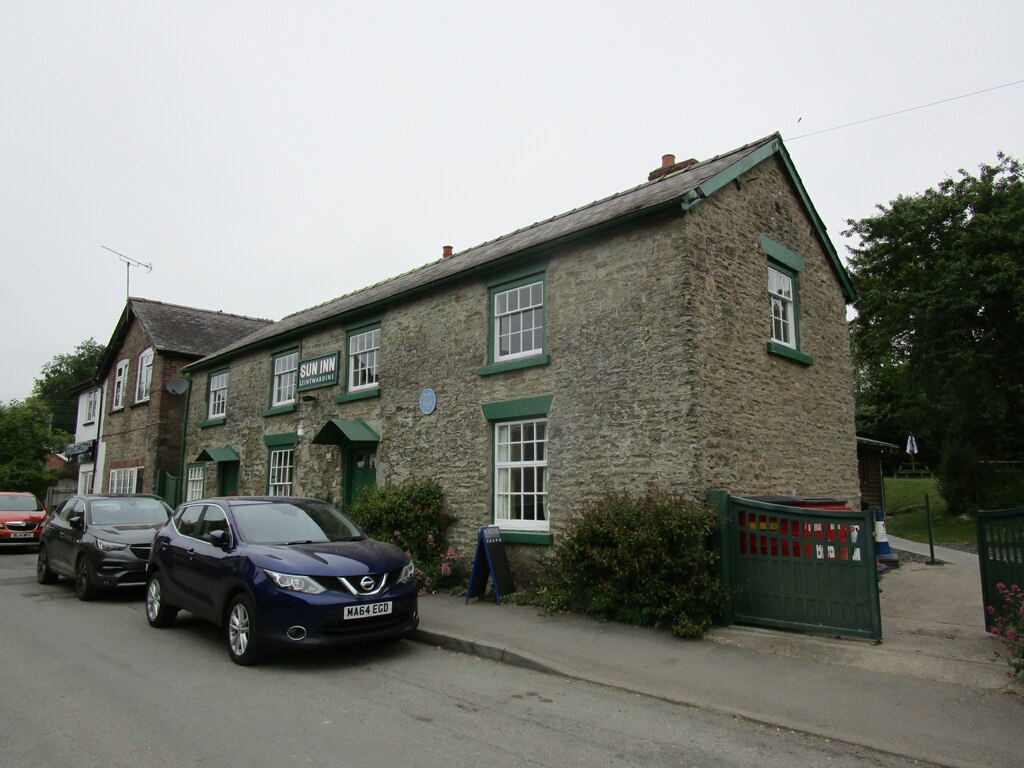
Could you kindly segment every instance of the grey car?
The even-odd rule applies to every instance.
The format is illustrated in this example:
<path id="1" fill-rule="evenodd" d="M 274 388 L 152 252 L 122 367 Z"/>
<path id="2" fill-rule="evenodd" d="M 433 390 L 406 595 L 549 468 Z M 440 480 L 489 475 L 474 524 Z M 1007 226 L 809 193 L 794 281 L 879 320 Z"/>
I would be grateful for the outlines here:
<path id="1" fill-rule="evenodd" d="M 93 495 L 73 495 L 45 522 L 40 539 L 37 566 L 37 579 L 42 584 L 53 584 L 61 576 L 74 579 L 76 595 L 82 600 L 93 599 L 103 592 L 119 587 L 145 584 L 147 562 L 156 531 L 166 523 L 173 510 L 159 497 L 151 495 L 121 494 Z"/>

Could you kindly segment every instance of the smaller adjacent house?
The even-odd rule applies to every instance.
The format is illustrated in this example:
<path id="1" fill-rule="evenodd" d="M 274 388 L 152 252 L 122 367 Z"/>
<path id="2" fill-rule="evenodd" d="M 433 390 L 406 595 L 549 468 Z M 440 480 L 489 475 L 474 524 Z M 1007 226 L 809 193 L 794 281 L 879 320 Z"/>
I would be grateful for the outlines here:
<path id="1" fill-rule="evenodd" d="M 157 493 L 173 504 L 178 500 L 178 471 L 181 461 L 183 419 L 189 395 L 187 381 L 181 377 L 181 367 L 213 353 L 271 323 L 267 320 L 130 297 L 106 348 L 93 381 L 80 391 L 79 429 L 73 449 L 85 460 L 80 464 L 79 491 Z"/>
<path id="2" fill-rule="evenodd" d="M 104 383 L 91 380 L 76 388 L 79 398 L 75 438 L 75 442 L 67 446 L 65 453 L 77 476 L 75 493 L 91 493 L 98 492 L 97 476 L 102 474 L 103 456 L 98 438 L 101 424 L 105 392 Z"/>

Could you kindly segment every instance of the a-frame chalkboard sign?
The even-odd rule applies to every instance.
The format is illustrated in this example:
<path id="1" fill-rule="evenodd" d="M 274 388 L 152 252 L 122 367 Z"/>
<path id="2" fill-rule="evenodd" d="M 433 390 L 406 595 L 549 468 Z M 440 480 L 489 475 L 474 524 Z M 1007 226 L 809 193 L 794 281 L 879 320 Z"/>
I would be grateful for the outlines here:
<path id="1" fill-rule="evenodd" d="M 466 598 L 467 603 L 472 597 L 482 597 L 486 591 L 488 575 L 491 579 L 496 603 L 500 603 L 503 595 L 514 593 L 516 589 L 498 526 L 481 527 L 478 533 L 478 542 L 470 575 Z"/>

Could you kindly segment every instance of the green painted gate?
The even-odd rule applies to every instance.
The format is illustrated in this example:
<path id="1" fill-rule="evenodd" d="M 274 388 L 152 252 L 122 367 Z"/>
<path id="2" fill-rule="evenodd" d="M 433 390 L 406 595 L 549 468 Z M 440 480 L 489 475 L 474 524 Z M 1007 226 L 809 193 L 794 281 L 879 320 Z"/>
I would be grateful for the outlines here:
<path id="1" fill-rule="evenodd" d="M 1000 510 L 979 510 L 977 514 L 977 537 L 984 606 L 996 606 L 1002 602 L 996 585 L 1001 583 L 1008 586 L 1015 585 L 1024 588 L 1024 507 Z M 986 628 L 990 630 L 993 617 L 986 611 L 985 616 Z"/>
<path id="2" fill-rule="evenodd" d="M 729 496 L 726 492 L 713 492 L 710 500 L 719 510 L 723 522 L 721 572 L 733 595 L 731 614 L 723 617 L 727 624 L 732 622 L 881 640 L 881 621 L 877 568 L 874 547 L 874 517 L 870 511 L 794 507 Z"/>

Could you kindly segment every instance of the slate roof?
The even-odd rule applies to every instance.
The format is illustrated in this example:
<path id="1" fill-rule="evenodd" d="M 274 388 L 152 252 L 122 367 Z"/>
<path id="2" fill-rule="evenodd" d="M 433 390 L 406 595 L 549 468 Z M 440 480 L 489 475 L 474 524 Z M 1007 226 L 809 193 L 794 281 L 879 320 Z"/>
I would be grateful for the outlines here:
<path id="1" fill-rule="evenodd" d="M 709 195 L 722 185 L 713 182 L 747 160 L 751 162 L 780 151 L 798 189 L 802 192 L 802 185 L 785 152 L 780 134 L 775 133 L 731 151 L 581 207 L 537 223 L 396 277 L 288 316 L 224 347 L 211 357 L 190 365 L 189 369 L 204 367 L 243 349 L 255 347 L 354 312 L 378 307 L 405 295 L 417 293 L 434 284 L 440 285 L 494 266 L 503 260 L 566 239 L 600 231 L 630 217 L 680 204 L 697 202 L 705 196 L 701 186 L 711 182 Z M 833 260 L 843 280 L 845 273 L 809 199 L 802 195 L 819 227 L 826 248 L 834 255 Z"/>
<path id="2" fill-rule="evenodd" d="M 209 355 L 270 324 L 274 321 L 183 306 L 134 297 L 130 297 L 107 346 L 98 369 L 98 378 L 102 378 L 113 362 L 126 334 L 132 318 L 137 320 L 156 351 L 200 358 Z"/>
<path id="3" fill-rule="evenodd" d="M 137 298 L 132 298 L 128 300 L 136 318 L 157 350 L 200 357 L 208 355 L 272 323 L 272 321 L 216 311 L 200 309 Z"/>

